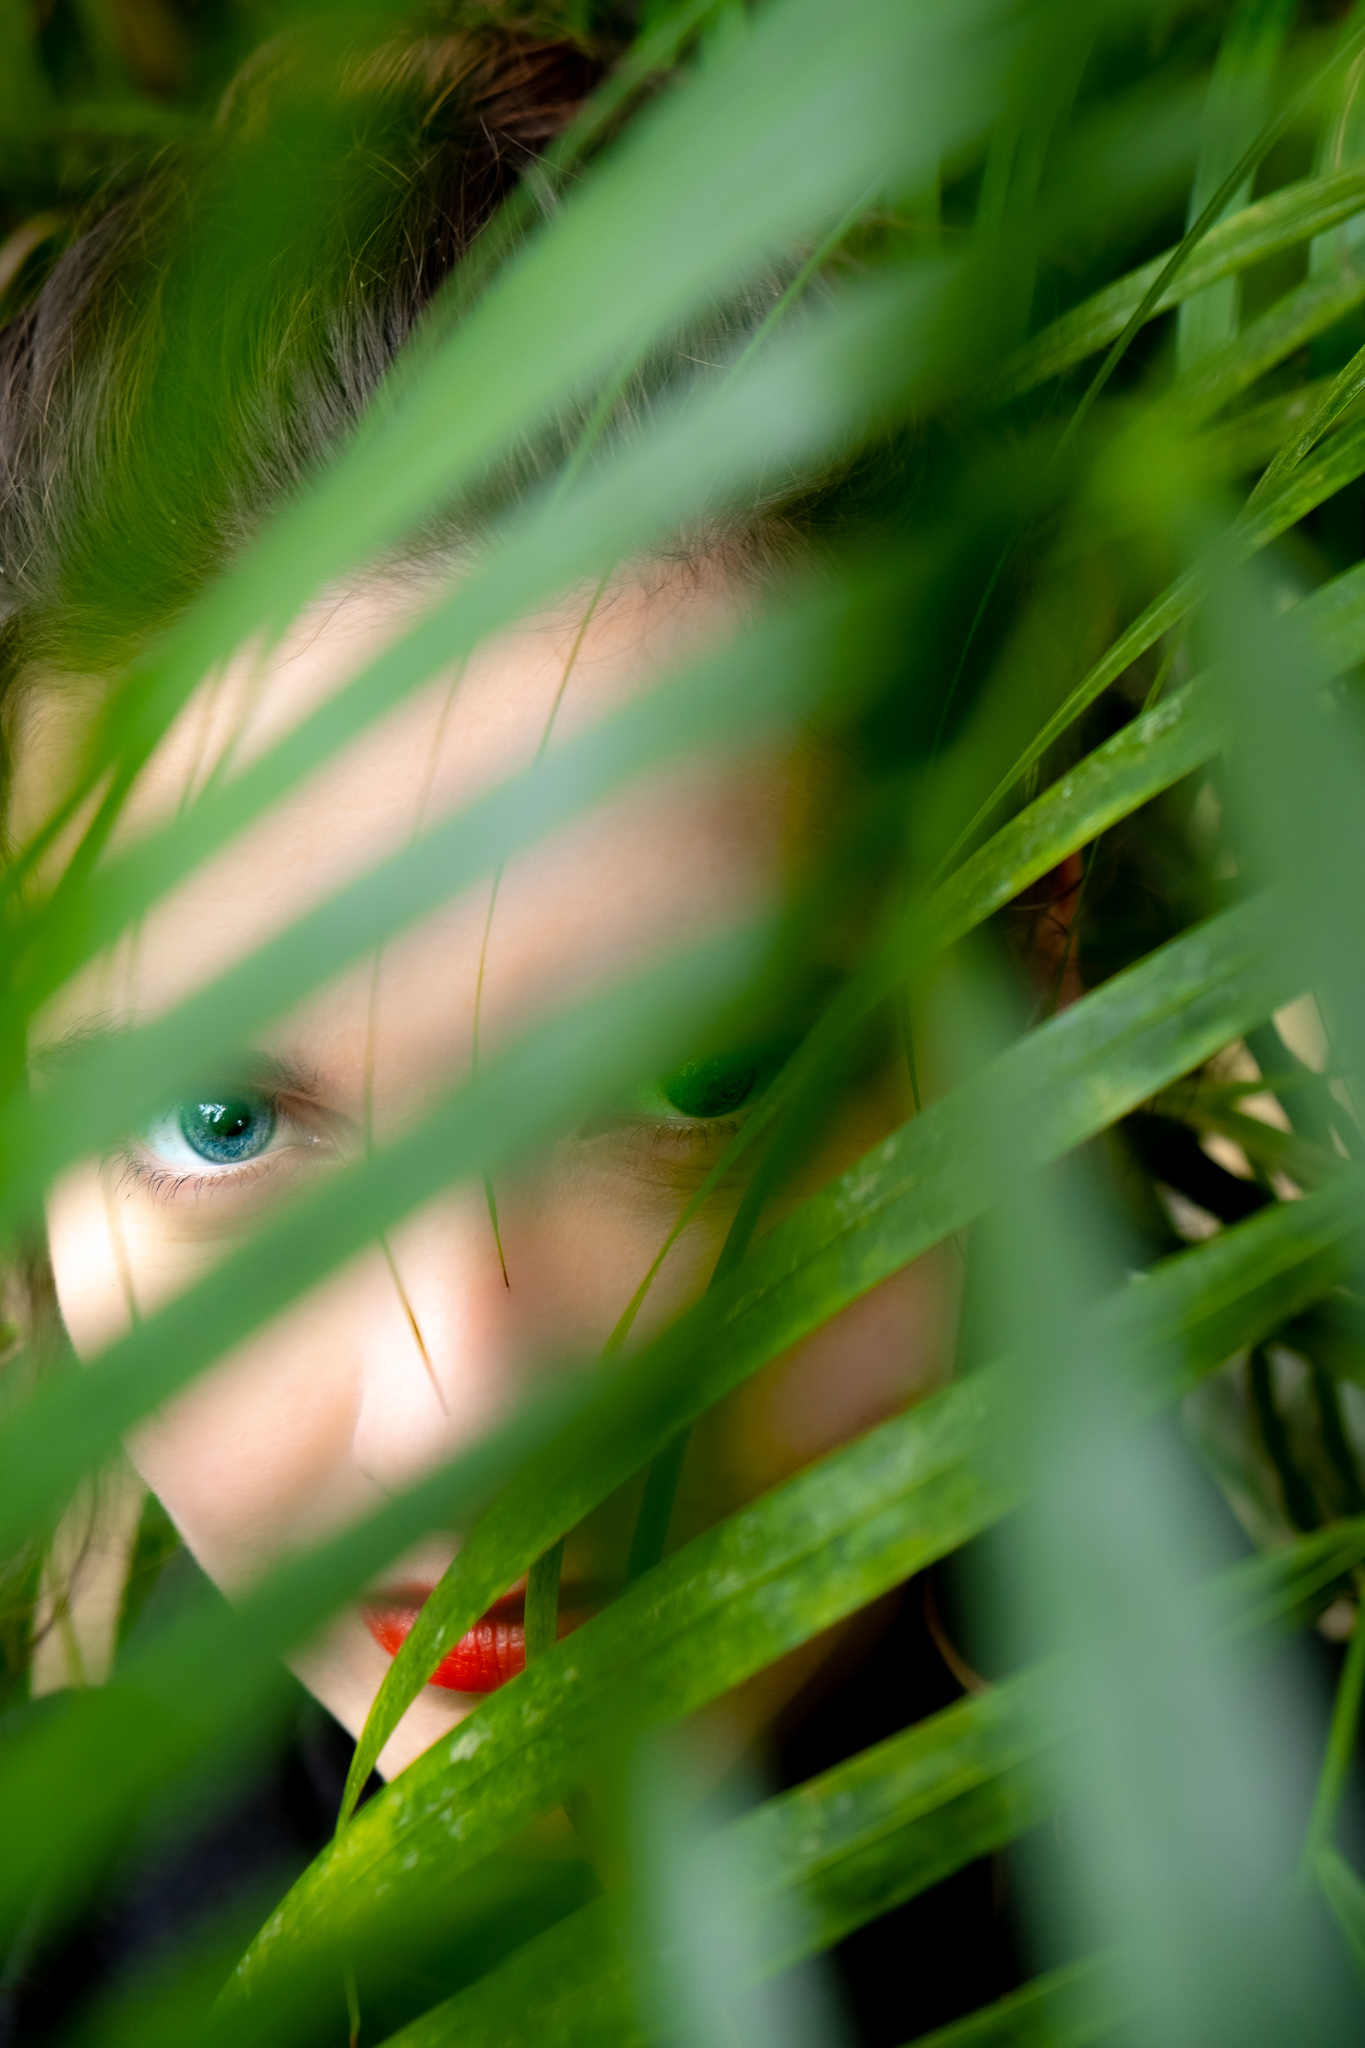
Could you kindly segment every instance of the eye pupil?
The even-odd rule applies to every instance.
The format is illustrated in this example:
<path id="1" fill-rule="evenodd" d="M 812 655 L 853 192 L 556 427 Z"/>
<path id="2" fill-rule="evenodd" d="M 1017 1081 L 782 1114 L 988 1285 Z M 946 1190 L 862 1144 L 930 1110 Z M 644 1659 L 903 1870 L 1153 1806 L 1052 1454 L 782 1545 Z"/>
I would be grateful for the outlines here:
<path id="1" fill-rule="evenodd" d="M 268 1145 L 275 1129 L 276 1117 L 268 1101 L 258 1096 L 241 1095 L 221 1100 L 186 1103 L 178 1114 L 181 1133 L 190 1148 L 212 1164 L 237 1163 L 256 1156 Z"/>
<path id="2" fill-rule="evenodd" d="M 663 1081 L 662 1088 L 667 1101 L 684 1116 L 700 1119 L 710 1119 L 734 1113 L 750 1098 L 759 1080 L 762 1061 L 755 1052 L 721 1055 L 714 1059 L 688 1062 Z"/>

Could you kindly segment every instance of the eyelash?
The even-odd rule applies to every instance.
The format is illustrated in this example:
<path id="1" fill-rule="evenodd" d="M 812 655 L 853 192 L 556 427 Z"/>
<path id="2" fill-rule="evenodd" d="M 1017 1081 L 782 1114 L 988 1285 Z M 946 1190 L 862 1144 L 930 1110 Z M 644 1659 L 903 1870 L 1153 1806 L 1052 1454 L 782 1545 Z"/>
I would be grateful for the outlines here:
<path id="1" fill-rule="evenodd" d="M 189 1193 L 196 1197 L 228 1187 L 239 1188 L 248 1178 L 260 1178 L 260 1162 L 252 1161 L 244 1167 L 203 1174 L 175 1174 L 168 1169 L 131 1151 L 123 1155 L 119 1189 L 144 1193 L 154 1200 L 169 1202 Z"/>
<path id="2" fill-rule="evenodd" d="M 706 1119 L 642 1119 L 635 1127 L 647 1135 L 651 1144 L 674 1149 L 680 1153 L 703 1153 L 721 1149 L 742 1128 L 744 1119 L 737 1117 Z"/>
<path id="3" fill-rule="evenodd" d="M 580 1140 L 605 1148 L 597 1157 L 614 1161 L 614 1169 L 641 1183 L 642 1189 L 667 1190 L 682 1196 L 695 1191 L 716 1167 L 747 1119 L 740 1115 L 710 1119 L 650 1118 L 637 1116 L 609 1122 L 605 1120 L 578 1133 Z M 721 1184 L 728 1184 L 732 1176 L 727 1170 Z"/>

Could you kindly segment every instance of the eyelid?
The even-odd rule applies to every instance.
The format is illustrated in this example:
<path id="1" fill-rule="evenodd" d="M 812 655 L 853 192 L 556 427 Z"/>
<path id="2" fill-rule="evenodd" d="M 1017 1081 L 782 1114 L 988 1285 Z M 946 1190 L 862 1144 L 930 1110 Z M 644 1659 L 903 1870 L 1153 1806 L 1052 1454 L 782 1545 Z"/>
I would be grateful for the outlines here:
<path id="1" fill-rule="evenodd" d="M 661 1082 L 656 1081 L 640 1085 L 629 1093 L 623 1106 L 622 1122 L 704 1129 L 735 1128 L 748 1114 L 754 1101 L 758 1099 L 758 1091 L 736 1109 L 708 1117 L 690 1115 L 678 1109 L 666 1096 Z"/>
<path id="2" fill-rule="evenodd" d="M 634 1120 L 662 1124 L 676 1124 L 685 1125 L 709 1123 L 716 1120 L 688 1116 L 670 1103 L 660 1081 L 648 1082 L 631 1091 L 627 1106 Z"/>

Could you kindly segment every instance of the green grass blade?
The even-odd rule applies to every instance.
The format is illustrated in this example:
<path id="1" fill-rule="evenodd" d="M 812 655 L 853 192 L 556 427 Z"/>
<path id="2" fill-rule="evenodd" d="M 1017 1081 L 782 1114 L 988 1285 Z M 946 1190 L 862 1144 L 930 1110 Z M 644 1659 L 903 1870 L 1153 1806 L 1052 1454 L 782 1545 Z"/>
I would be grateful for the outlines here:
<path id="1" fill-rule="evenodd" d="M 1227 345 L 1181 376 L 1171 391 L 1171 400 L 1183 422 L 1193 426 L 1242 394 L 1265 373 L 1331 327 L 1365 298 L 1365 273 L 1349 270 L 1311 279 L 1289 291 L 1249 323 Z"/>
<path id="2" fill-rule="evenodd" d="M 1036 1681 L 1025 1678 L 952 1706 L 724 1827 L 718 1844 L 750 1871 L 750 1887 L 779 1907 L 755 1926 L 756 1974 L 770 1976 L 821 1949 L 1022 1832 L 1041 1815 L 1029 1766 L 1051 1739 L 1035 1712 Z M 499 1968 L 392 2037 L 389 2048 L 489 2048 L 521 2031 L 567 2043 L 630 2039 L 634 2019 L 620 1905 L 611 1899 L 593 1903 L 535 1939 Z"/>
<path id="3" fill-rule="evenodd" d="M 737 1270 L 620 1377 L 621 1388 L 639 1388 L 637 1411 L 616 1410 L 614 1433 L 577 1445 L 563 1468 L 534 1474 L 470 1537 L 425 1606 L 385 1677 L 356 1750 L 346 1796 L 353 1799 L 402 1714 L 447 1650 L 537 1556 L 715 1400 L 854 1299 L 982 1212 L 994 1197 L 994 1174 L 979 1145 L 980 1118 L 1018 1091 L 1049 1106 L 1037 1137 L 1044 1157 L 1060 1156 L 1289 999 L 1294 992 L 1265 954 L 1265 906 L 1247 906 L 1182 939 L 1056 1018 L 1002 1057 L 977 1090 L 960 1090 L 935 1104 L 766 1236 Z"/>
<path id="4" fill-rule="evenodd" d="M 1311 1877 L 1324 1850 L 1328 1849 L 1346 1789 L 1347 1777 L 1359 1743 L 1362 1700 L 1365 1695 L 1365 1630 L 1357 1620 L 1339 1678 L 1328 1740 L 1303 1850 L 1302 1871 Z"/>
<path id="5" fill-rule="evenodd" d="M 1222 1630 L 1231 1639 L 1301 1622 L 1321 1609 L 1323 1592 L 1342 1582 L 1365 1557 L 1365 1517 L 1359 1517 L 1316 1531 L 1279 1550 L 1249 1559 L 1223 1574 L 1214 1592 Z"/>
<path id="6" fill-rule="evenodd" d="M 1026 773 L 1119 676 L 1166 633 L 1189 617 L 1209 589 L 1209 569 L 1201 564 L 1183 572 L 1140 614 L 1051 714 L 959 834 L 943 860 L 946 867 Z M 1354 423 L 1327 443 L 1257 507 L 1246 511 L 1232 526 L 1225 540 L 1233 560 L 1248 560 L 1365 471 L 1365 422 Z M 1351 646 L 1359 584 L 1353 580 L 1341 597 L 1339 610 L 1329 603 L 1327 613 L 1341 644 Z M 1313 639 L 1315 599 L 1308 599 L 1296 618 L 1307 640 Z M 1342 576 L 1356 579 L 1356 568 Z"/>
<path id="7" fill-rule="evenodd" d="M 1365 155 L 1365 126 L 1362 122 L 1360 67 L 1353 65 L 1347 70 L 1330 99 L 1314 163 L 1315 171 L 1333 171 L 1359 164 Z M 1310 274 L 1321 275 L 1353 267 L 1361 238 L 1361 222 L 1344 225 L 1317 238 L 1311 247 L 1309 262 Z M 1361 19 L 1359 5 L 1352 5 L 1342 23 L 1342 35 L 1348 35 Z"/>
<path id="8" fill-rule="evenodd" d="M 972 2015 L 918 2038 L 906 2048 L 1085 2048 L 1112 2035 L 1129 2017 L 1133 2005 L 1106 1958 L 1094 1958 L 1056 1970 Z"/>
<path id="9" fill-rule="evenodd" d="M 1365 172 L 1344 171 L 1287 185 L 1211 229 L 1150 308 L 1150 318 L 1173 308 L 1200 290 L 1365 211 Z M 1019 396 L 1085 360 L 1119 335 L 1170 261 L 1173 251 L 1167 251 L 1104 289 L 1051 324 L 1008 359 L 992 382 L 992 396 L 1002 401 Z"/>
<path id="10" fill-rule="evenodd" d="M 1365 1883 L 1335 1848 L 1325 1847 L 1319 1854 L 1316 1867 L 1318 1881 L 1343 1937 L 1358 1976 L 1365 1983 Z"/>
<path id="11" fill-rule="evenodd" d="M 1240 0 L 1227 23 L 1209 84 L 1200 146 L 1187 223 L 1191 228 L 1238 164 L 1268 116 L 1274 76 L 1297 0 Z M 1228 278 L 1184 300 L 1177 317 L 1177 360 L 1182 372 L 1208 359 L 1237 331 L 1239 297 L 1236 278 Z M 1236 213 L 1250 201 L 1253 178 L 1248 174 L 1223 211 Z"/>
<path id="12" fill-rule="evenodd" d="M 1152 1360 L 1146 1383 L 1149 1399 L 1159 1406 L 1171 1401 L 1246 1344 L 1262 1340 L 1342 1282 L 1358 1265 L 1365 1214 L 1365 1190 L 1358 1178 L 1345 1176 L 1298 1202 L 1275 1204 L 1201 1244 L 1161 1260 L 1108 1306 L 1101 1319 L 1111 1340 L 1125 1347 L 1141 1347 Z"/>
<path id="13" fill-rule="evenodd" d="M 908 921 L 925 925 L 943 947 L 974 929 L 1073 852 L 1208 761 L 1225 743 L 1208 686 L 1197 681 L 1137 718 L 1063 776 L 972 854 Z"/>
<path id="14" fill-rule="evenodd" d="M 1027 1831 L 1044 1814 L 1043 1777 L 1037 1761 L 1066 1731 L 1038 1713 L 1044 1695 L 1036 1677 L 1023 1676 L 958 1702 L 758 1809 L 731 1830 L 764 1887 L 794 1894 L 795 1913 L 774 1922 L 774 1939 L 765 1951 L 766 1968 L 779 1971 L 815 1951 L 830 1948 L 851 1932 Z"/>
<path id="15" fill-rule="evenodd" d="M 1154 1112 L 1186 1123 L 1198 1131 L 1221 1134 L 1239 1145 L 1251 1163 L 1268 1171 L 1284 1171 L 1304 1189 L 1315 1188 L 1346 1169 L 1346 1162 L 1329 1142 L 1312 1141 L 1241 1111 L 1217 1095 L 1213 1088 L 1178 1086 L 1153 1098 L 1150 1107 Z"/>

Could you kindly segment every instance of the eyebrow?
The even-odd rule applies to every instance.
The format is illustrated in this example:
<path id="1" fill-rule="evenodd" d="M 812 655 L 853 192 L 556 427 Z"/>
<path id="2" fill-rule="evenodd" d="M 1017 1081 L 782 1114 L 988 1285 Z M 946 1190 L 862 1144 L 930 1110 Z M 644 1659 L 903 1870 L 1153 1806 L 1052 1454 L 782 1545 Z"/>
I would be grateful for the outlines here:
<path id="1" fill-rule="evenodd" d="M 194 1085 L 233 1083 L 268 1087 L 273 1092 L 321 1101 L 323 1095 L 317 1068 L 256 1047 L 226 1058 L 219 1072 Z M 44 1078 L 59 1073 L 88 1046 L 120 1036 L 131 1026 L 111 1012 L 91 1012 L 77 1019 L 71 1026 L 29 1054 L 29 1066 Z"/>

